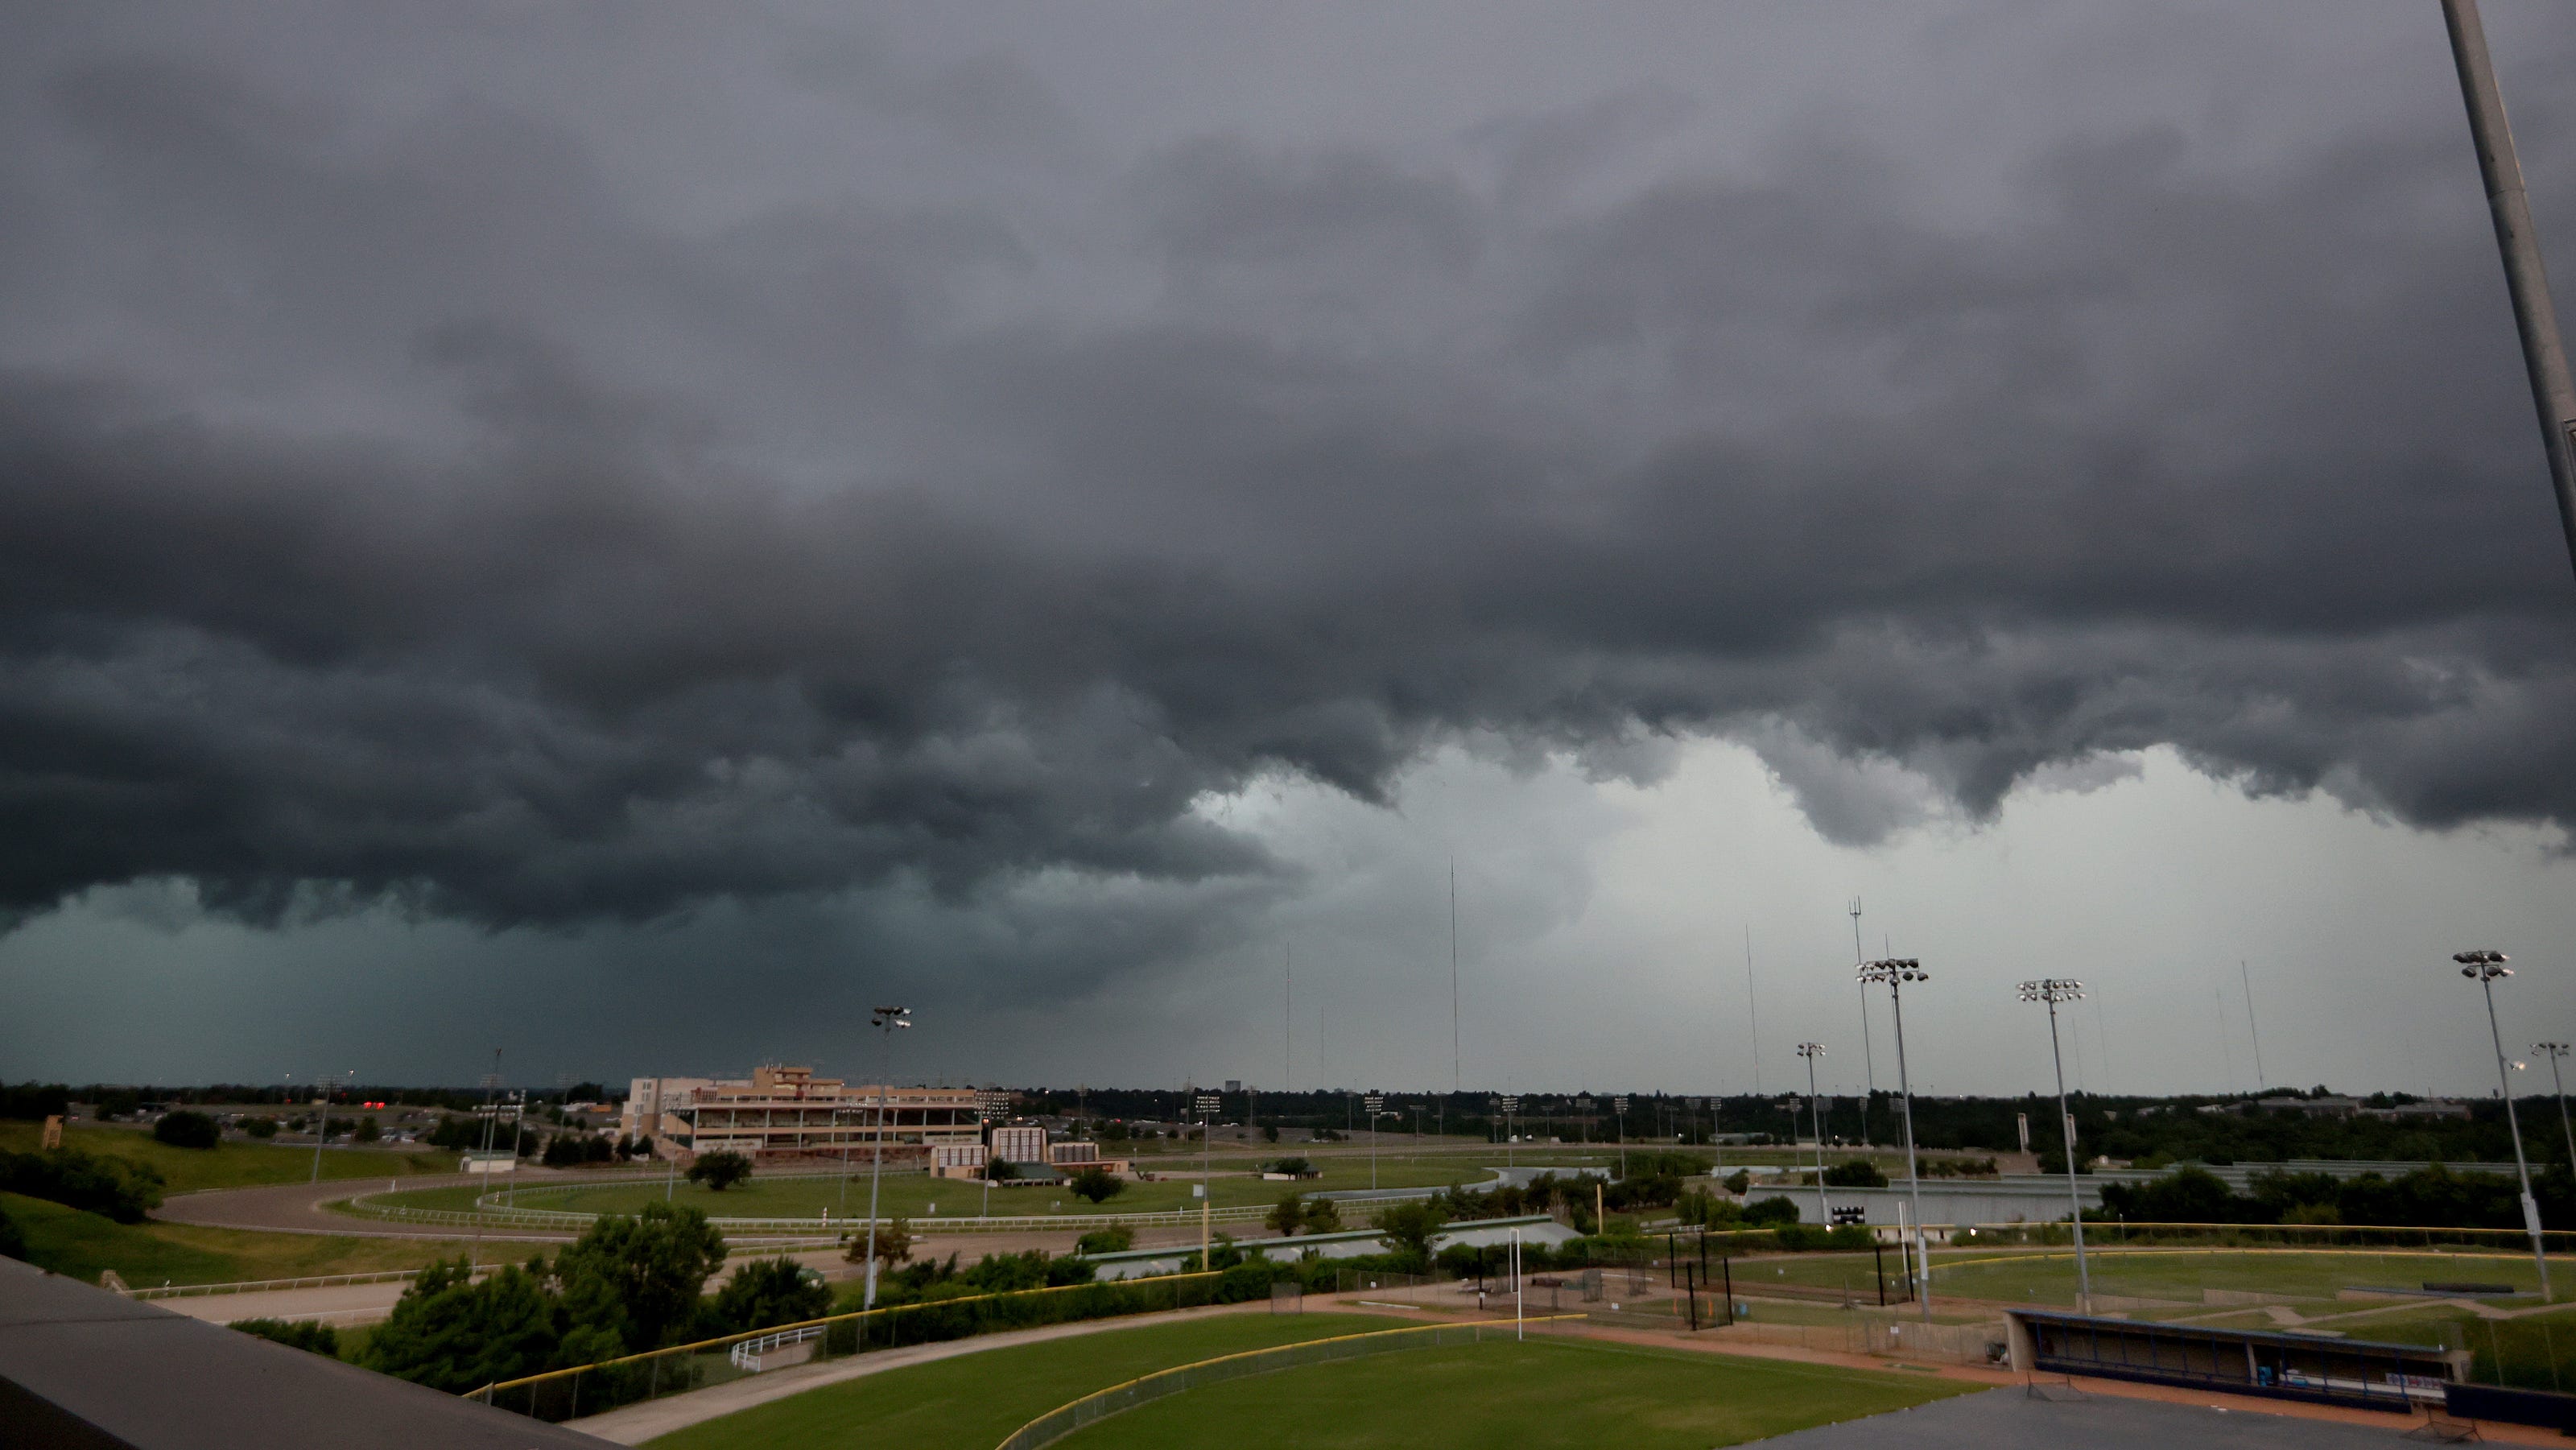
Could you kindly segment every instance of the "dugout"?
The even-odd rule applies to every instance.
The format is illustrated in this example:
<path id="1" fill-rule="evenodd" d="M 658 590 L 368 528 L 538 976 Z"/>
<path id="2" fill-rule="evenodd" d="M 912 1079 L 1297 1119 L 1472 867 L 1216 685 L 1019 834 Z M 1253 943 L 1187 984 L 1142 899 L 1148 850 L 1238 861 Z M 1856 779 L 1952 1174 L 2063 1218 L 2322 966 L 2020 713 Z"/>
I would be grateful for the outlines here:
<path id="1" fill-rule="evenodd" d="M 2448 1386 L 2465 1375 L 2469 1351 L 2308 1335 L 2167 1324 L 2035 1310 L 2007 1310 L 2011 1364 L 2019 1372 L 2113 1378 L 2403 1413 L 2442 1403 Z"/>

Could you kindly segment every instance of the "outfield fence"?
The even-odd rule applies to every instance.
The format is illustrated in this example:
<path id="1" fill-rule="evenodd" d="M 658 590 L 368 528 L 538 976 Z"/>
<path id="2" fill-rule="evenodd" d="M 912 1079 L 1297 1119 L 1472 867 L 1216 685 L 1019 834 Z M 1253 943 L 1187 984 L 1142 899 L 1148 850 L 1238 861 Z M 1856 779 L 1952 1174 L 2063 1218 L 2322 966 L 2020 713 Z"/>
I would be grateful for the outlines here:
<path id="1" fill-rule="evenodd" d="M 1272 1372 L 1413 1349 L 1469 1345 L 1497 1339 L 1515 1339 L 1532 1330 L 1559 1328 L 1586 1316 L 1575 1314 L 1504 1322 L 1427 1325 L 1354 1334 L 1232 1354 L 1160 1371 L 1082 1397 L 1035 1418 L 1001 1441 L 996 1450 L 1037 1450 L 1095 1422 L 1159 1399 L 1209 1385 Z"/>
<path id="2" fill-rule="evenodd" d="M 1217 1303 L 1223 1273 L 1195 1273 L 1129 1280 L 957 1296 L 891 1305 L 739 1333 L 496 1382 L 466 1392 L 465 1397 L 541 1419 L 559 1421 L 657 1397 L 700 1389 L 794 1364 L 833 1359 L 881 1349 L 1079 1320 L 1168 1311 Z"/>

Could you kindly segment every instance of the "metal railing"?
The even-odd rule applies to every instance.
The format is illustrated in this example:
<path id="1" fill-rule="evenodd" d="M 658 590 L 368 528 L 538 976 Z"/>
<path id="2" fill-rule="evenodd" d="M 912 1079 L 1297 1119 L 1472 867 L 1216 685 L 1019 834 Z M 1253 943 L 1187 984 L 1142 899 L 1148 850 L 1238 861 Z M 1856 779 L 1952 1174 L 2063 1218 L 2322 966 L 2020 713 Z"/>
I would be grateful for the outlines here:
<path id="1" fill-rule="evenodd" d="M 996 1330 L 1192 1307 L 1212 1303 L 1221 1273 L 1201 1272 L 1105 1283 L 1091 1283 L 957 1296 L 861 1310 L 626 1355 L 588 1364 L 500 1381 L 465 1392 L 465 1397 L 546 1420 L 558 1421 L 627 1404 L 728 1382 L 759 1370 L 745 1367 L 732 1353 L 741 1342 L 813 1330 L 816 1360 L 905 1344 L 959 1338 Z"/>
<path id="2" fill-rule="evenodd" d="M 242 1293 L 269 1292 L 295 1289 L 403 1281 L 415 1278 L 422 1272 L 419 1268 L 371 1272 L 193 1285 L 172 1285 L 150 1288 L 116 1290 L 129 1299 L 148 1300 Z M 471 1272 L 478 1277 L 495 1269 L 498 1265 L 473 1265 Z"/>
<path id="3" fill-rule="evenodd" d="M 759 1362 L 766 1356 L 780 1349 L 811 1342 L 826 1336 L 828 1327 L 819 1324 L 796 1329 L 775 1331 L 733 1344 L 728 1357 L 733 1366 L 748 1373 L 758 1373 L 769 1367 Z"/>
<path id="4" fill-rule="evenodd" d="M 1425 1325 L 1340 1336 L 1222 1356 L 1156 1372 L 1084 1396 L 1036 1417 L 1000 1442 L 996 1450 L 1036 1450 L 1093 1423 L 1160 1398 L 1208 1385 L 1265 1373 L 1404 1350 L 1478 1343 L 1495 1338 L 1514 1338 L 1527 1329 L 1584 1319 L 1582 1313 L 1521 1320 Z"/>

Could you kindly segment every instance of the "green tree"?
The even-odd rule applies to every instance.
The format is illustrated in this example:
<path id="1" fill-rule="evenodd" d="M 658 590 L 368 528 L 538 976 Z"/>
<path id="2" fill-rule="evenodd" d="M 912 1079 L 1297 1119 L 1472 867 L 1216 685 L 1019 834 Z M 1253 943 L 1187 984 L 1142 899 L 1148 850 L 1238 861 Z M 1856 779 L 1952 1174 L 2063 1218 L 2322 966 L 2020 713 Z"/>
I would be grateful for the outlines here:
<path id="1" fill-rule="evenodd" d="M 748 1263 L 739 1267 L 715 1297 L 714 1312 L 729 1332 L 744 1332 L 821 1318 L 831 1311 L 832 1293 L 821 1277 L 786 1257 Z"/>
<path id="2" fill-rule="evenodd" d="M 257 1140 L 273 1139 L 279 1131 L 278 1121 L 273 1117 L 261 1116 L 247 1119 L 241 1124 L 242 1130 L 247 1136 Z"/>
<path id="3" fill-rule="evenodd" d="M 1746 1205 L 1741 1221 L 1754 1226 L 1770 1226 L 1797 1223 L 1799 1211 L 1795 1201 L 1783 1196 L 1774 1196 Z"/>
<path id="4" fill-rule="evenodd" d="M 686 1171 L 686 1176 L 692 1183 L 702 1183 L 712 1191 L 721 1192 L 749 1177 L 752 1170 L 751 1160 L 742 1154 L 726 1151 L 715 1151 L 699 1155 Z"/>
<path id="5" fill-rule="evenodd" d="M 1016 1170 L 1008 1161 L 998 1156 L 988 1158 L 986 1169 L 986 1177 L 988 1181 L 997 1183 L 1016 1179 Z"/>
<path id="6" fill-rule="evenodd" d="M 1074 1194 L 1096 1205 L 1123 1192 L 1125 1187 L 1125 1181 L 1096 1165 L 1082 1168 L 1069 1179 L 1068 1188 Z"/>
<path id="7" fill-rule="evenodd" d="M 23 1231 L 4 1211 L 0 1211 L 0 1256 L 25 1261 L 29 1254 Z"/>
<path id="8" fill-rule="evenodd" d="M 1306 1204 L 1303 1195 L 1292 1192 L 1279 1200 L 1267 1218 L 1266 1225 L 1282 1236 L 1294 1236 L 1306 1224 Z"/>
<path id="9" fill-rule="evenodd" d="M 660 1346 L 692 1316 L 705 1281 L 724 1260 L 724 1239 L 696 1208 L 651 1204 L 634 1216 L 614 1215 L 597 1218 L 577 1242 L 558 1254 L 554 1267 L 566 1312 L 574 1325 L 613 1332 L 629 1353 Z"/>
<path id="10" fill-rule="evenodd" d="M 255 1318 L 230 1323 L 228 1327 L 293 1348 L 335 1358 L 339 1356 L 340 1346 L 337 1330 L 326 1324 L 307 1321 L 288 1321 L 271 1318 Z"/>
<path id="11" fill-rule="evenodd" d="M 1085 1256 L 1121 1252 L 1132 1248 L 1134 1243 L 1134 1229 L 1122 1226 L 1082 1234 L 1077 1240 L 1076 1253 Z"/>
<path id="12" fill-rule="evenodd" d="M 192 1110 L 180 1109 L 164 1114 L 155 1124 L 153 1134 L 156 1141 L 171 1146 L 190 1149 L 212 1150 L 220 1143 L 220 1128 L 214 1117 Z"/>
<path id="13" fill-rule="evenodd" d="M 375 1143 L 381 1140 L 382 1133 L 378 1118 L 372 1114 L 362 1117 L 353 1136 L 353 1142 L 363 1144 Z"/>
<path id="14" fill-rule="evenodd" d="M 365 1367 L 452 1394 L 542 1371 L 554 1364 L 562 1339 L 556 1324 L 556 1304 L 540 1281 L 517 1267 L 505 1267 L 479 1282 L 472 1281 L 468 1259 L 435 1262 L 413 1281 L 385 1323 L 373 1330 L 359 1361 Z"/>
<path id="15" fill-rule="evenodd" d="M 1890 1179 L 1868 1158 L 1855 1158 L 1828 1166 L 1822 1173 L 1822 1182 L 1828 1186 L 1871 1188 L 1883 1188 L 1888 1186 Z"/>
<path id="16" fill-rule="evenodd" d="M 67 1147 L 32 1153 L 0 1152 L 0 1190 L 58 1202 L 77 1209 L 98 1213 L 120 1223 L 138 1223 L 162 1201 L 163 1178 L 156 1168 L 119 1157 L 92 1154 L 78 1148 Z"/>
<path id="17" fill-rule="evenodd" d="M 1408 1201 L 1391 1206 L 1377 1215 L 1373 1225 L 1385 1236 L 1393 1251 L 1416 1262 L 1428 1263 L 1430 1239 L 1446 1222 L 1439 1211 L 1426 1202 Z"/>
<path id="18" fill-rule="evenodd" d="M 1336 1232 L 1344 1228 L 1336 1207 L 1331 1199 L 1317 1198 L 1309 1201 L 1304 1211 L 1304 1230 L 1310 1234 Z"/>
<path id="19" fill-rule="evenodd" d="M 914 1238 L 907 1219 L 896 1217 L 879 1226 L 873 1237 L 875 1256 L 889 1268 L 909 1256 L 913 1248 Z M 851 1238 L 843 1256 L 848 1262 L 859 1263 L 867 1260 L 871 1237 L 862 1229 Z"/>

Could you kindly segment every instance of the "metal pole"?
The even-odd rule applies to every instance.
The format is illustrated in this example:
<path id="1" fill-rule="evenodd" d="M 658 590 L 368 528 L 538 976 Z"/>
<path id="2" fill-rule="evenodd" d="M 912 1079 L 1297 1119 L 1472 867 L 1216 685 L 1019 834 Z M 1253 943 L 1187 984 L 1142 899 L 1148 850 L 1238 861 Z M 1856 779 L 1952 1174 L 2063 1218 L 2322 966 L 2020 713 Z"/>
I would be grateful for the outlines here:
<path id="1" fill-rule="evenodd" d="M 1515 1341 L 1522 1340 L 1525 1336 L 1523 1324 L 1524 1309 L 1521 1261 L 1521 1230 L 1516 1227 L 1511 1230 L 1511 1256 L 1515 1313 Z"/>
<path id="2" fill-rule="evenodd" d="M 2553 1042 L 2536 1045 L 2536 1049 L 2547 1053 L 2551 1061 L 2555 1094 L 2561 1111 L 2563 1132 L 2567 1139 L 2571 1172 L 2576 1172 L 2576 1126 L 2571 1128 L 2561 1073 L 2560 1061 L 2569 1049 L 2566 1043 Z"/>
<path id="3" fill-rule="evenodd" d="M 2500 1087 L 2507 1112 L 2521 1186 L 2522 1206 L 2533 1249 L 2544 1305 L 2552 1297 L 2545 1246 L 2535 1198 L 2532 1192 L 2529 1171 L 2518 1129 L 2518 1120 L 2509 1078 L 2509 1065 L 2501 1045 L 2501 1035 L 2492 995 L 2492 978 L 2481 972 L 2480 982 L 2486 998 L 2499 1073 Z"/>
<path id="4" fill-rule="evenodd" d="M 907 1008 L 876 1008 L 871 1021 L 883 1034 L 882 1069 L 872 1153 L 872 1170 L 866 1245 L 867 1258 L 863 1294 L 863 1310 L 874 1309 L 878 1287 L 878 1261 L 875 1253 L 880 1189 L 886 1130 L 887 1095 L 891 1074 L 891 1033 L 899 1027 L 909 1027 Z"/>
<path id="5" fill-rule="evenodd" d="M 1796 1051 L 1807 1063 L 1810 1079 L 1810 1115 L 1815 1125 L 1819 1226 L 1831 1227 L 1831 1213 L 1828 1205 L 1824 1175 L 1825 1170 L 1821 1121 L 1814 1062 L 1822 1050 L 1820 1043 L 1800 1043 Z"/>
<path id="6" fill-rule="evenodd" d="M 2077 1179 L 2073 1124 L 2065 1093 L 2062 1050 L 2059 1045 L 2055 995 L 2048 995 L 2046 999 L 2050 1022 L 2052 1046 L 2061 1111 L 2061 1130 L 2065 1140 L 2065 1154 L 2069 1179 L 2073 1231 L 2079 1277 L 2079 1309 L 2087 1315 L 2091 1313 L 2088 1267 L 2083 1236 L 2082 1207 Z"/>
<path id="7" fill-rule="evenodd" d="M 323 1144 L 327 1139 L 329 1081 L 326 1073 L 318 1075 L 320 1118 L 316 1133 L 316 1142 L 310 1182 L 318 1183 Z"/>
<path id="8" fill-rule="evenodd" d="M 1921 1203 L 1915 1132 L 1911 1114 L 1910 1085 L 1902 1026 L 1901 994 L 1895 975 L 1889 981 L 1900 1072 L 1900 1090 L 1903 1107 L 1903 1124 L 1919 1273 L 1921 1314 L 1926 1325 L 1931 1322 L 1928 1246 Z"/>
<path id="9" fill-rule="evenodd" d="M 1868 1096 L 1864 1101 L 1861 1117 L 1861 1141 L 1864 1149 L 1870 1147 L 1869 1114 L 1874 1102 L 1875 1089 L 1874 1074 L 1874 1054 L 1866 989 L 1867 983 L 1863 981 L 1861 988 L 1864 1036 L 1864 1059 Z M 1862 899 L 1855 895 L 1851 902 L 1850 910 L 1855 936 L 1855 960 L 1858 967 L 1865 959 L 1860 929 Z"/>
<path id="10" fill-rule="evenodd" d="M 2576 382 L 2572 382 L 2524 183 L 2503 102 L 2495 78 L 2476 0 L 2444 0 L 2444 11 L 2540 424 L 2554 493 L 2571 564 L 2576 566 Z"/>

